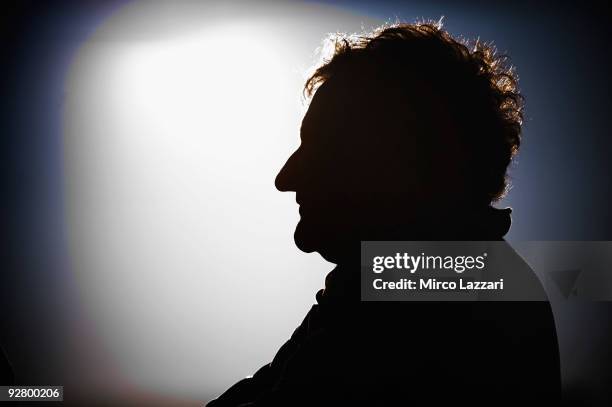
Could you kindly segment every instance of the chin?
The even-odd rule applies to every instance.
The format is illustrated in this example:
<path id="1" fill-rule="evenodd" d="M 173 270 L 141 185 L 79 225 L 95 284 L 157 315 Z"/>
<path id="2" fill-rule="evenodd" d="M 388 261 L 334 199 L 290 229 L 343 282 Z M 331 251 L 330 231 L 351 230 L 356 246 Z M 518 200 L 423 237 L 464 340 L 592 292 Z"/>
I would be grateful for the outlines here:
<path id="1" fill-rule="evenodd" d="M 335 234 L 331 230 L 299 220 L 294 235 L 294 240 L 297 247 L 302 251 L 306 253 L 318 252 L 324 259 L 332 263 L 337 263 L 338 258 L 334 254 L 338 252 L 338 248 L 335 241 L 328 239 Z"/>
<path id="2" fill-rule="evenodd" d="M 317 235 L 321 236 L 302 220 L 300 220 L 297 225 L 294 234 L 294 241 L 297 247 L 302 251 L 306 253 L 311 253 L 319 250 L 320 239 L 317 239 Z"/>

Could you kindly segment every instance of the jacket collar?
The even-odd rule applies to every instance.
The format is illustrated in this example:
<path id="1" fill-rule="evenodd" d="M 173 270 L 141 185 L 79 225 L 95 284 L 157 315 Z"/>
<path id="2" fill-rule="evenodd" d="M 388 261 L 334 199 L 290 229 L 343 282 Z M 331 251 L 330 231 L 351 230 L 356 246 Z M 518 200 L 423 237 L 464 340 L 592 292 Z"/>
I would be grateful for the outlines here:
<path id="1" fill-rule="evenodd" d="M 511 208 L 500 209 L 489 206 L 481 209 L 460 210 L 456 208 L 449 212 L 430 215 L 424 215 L 418 225 L 405 229 L 400 227 L 377 239 L 368 239 L 372 240 L 453 241 L 469 241 L 483 241 L 502 240 L 509 230 L 511 225 Z M 317 295 L 317 300 L 320 304 L 338 300 L 343 301 L 347 299 L 358 300 L 360 289 L 360 265 L 359 242 L 355 242 L 354 252 L 344 260 L 337 263 L 336 267 L 326 276 L 325 289 L 320 291 Z"/>

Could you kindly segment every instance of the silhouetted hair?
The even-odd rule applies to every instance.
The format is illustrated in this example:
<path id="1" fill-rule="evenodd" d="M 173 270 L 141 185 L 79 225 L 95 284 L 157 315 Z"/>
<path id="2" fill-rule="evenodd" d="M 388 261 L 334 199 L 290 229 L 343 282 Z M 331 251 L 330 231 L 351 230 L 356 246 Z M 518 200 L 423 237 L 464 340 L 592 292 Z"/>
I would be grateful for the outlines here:
<path id="1" fill-rule="evenodd" d="M 368 102 L 374 104 L 396 100 L 398 95 L 406 95 L 406 103 L 435 128 L 439 118 L 448 118 L 453 124 L 451 128 L 459 136 L 465 156 L 460 158 L 466 167 L 468 181 L 476 200 L 491 202 L 503 197 L 507 189 L 506 169 L 519 148 L 521 137 L 523 99 L 518 90 L 517 77 L 506 56 L 498 54 L 492 45 L 477 41 L 458 40 L 442 29 L 440 23 L 400 24 L 382 26 L 370 34 L 355 36 L 336 34 L 330 38 L 334 55 L 323 62 L 306 81 L 304 92 L 310 98 L 320 85 L 334 77 L 343 77 L 355 82 L 355 86 L 371 86 L 381 95 Z M 379 86 L 382 80 L 387 86 Z M 393 92 L 393 96 L 388 98 L 389 92 Z M 448 126 L 441 132 L 448 132 Z"/>

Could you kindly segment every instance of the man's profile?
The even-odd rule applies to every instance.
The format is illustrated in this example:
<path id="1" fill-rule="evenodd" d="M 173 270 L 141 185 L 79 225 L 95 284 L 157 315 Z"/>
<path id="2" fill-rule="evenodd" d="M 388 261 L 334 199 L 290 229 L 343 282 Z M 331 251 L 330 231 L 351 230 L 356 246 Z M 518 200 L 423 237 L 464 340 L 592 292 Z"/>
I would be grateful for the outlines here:
<path id="1" fill-rule="evenodd" d="M 560 396 L 559 354 L 553 317 L 549 302 L 419 302 L 360 302 L 359 277 L 360 240 L 502 240 L 510 227 L 510 209 L 496 209 L 491 204 L 503 197 L 507 188 L 506 170 L 520 147 L 523 100 L 518 90 L 516 74 L 491 46 L 478 42 L 468 47 L 433 23 L 389 25 L 361 38 L 337 38 L 334 56 L 319 67 L 307 81 L 304 90 L 312 99 L 301 126 L 301 144 L 276 176 L 278 190 L 295 192 L 301 218 L 295 230 L 295 243 L 304 252 L 317 252 L 336 266 L 316 296 L 317 303 L 272 360 L 249 378 L 241 380 L 208 406 L 232 406 L 413 405 L 425 401 L 430 405 L 522 405 L 528 403 L 558 404 Z"/>

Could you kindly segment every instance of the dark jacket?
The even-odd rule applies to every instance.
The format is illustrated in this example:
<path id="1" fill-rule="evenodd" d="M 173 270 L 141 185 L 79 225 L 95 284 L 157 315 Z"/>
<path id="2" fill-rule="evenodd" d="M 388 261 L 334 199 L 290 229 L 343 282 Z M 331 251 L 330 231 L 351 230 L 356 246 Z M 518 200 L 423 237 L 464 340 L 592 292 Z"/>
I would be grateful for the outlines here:
<path id="1" fill-rule="evenodd" d="M 288 341 L 281 347 L 271 363 L 264 366 L 251 377 L 238 382 L 217 399 L 209 403 L 207 407 L 240 406 L 321 406 L 344 405 L 383 406 L 422 405 L 466 405 L 475 406 L 560 405 L 560 379 L 559 356 L 556 331 L 550 304 L 546 301 L 530 302 L 360 302 L 359 297 L 359 265 L 338 265 L 326 278 L 326 288 L 316 294 L 317 301 Z M 487 219 L 500 239 L 507 230 L 510 222 L 502 219 L 503 226 L 495 226 L 495 217 L 500 218 L 499 212 Z M 490 240 L 494 235 L 482 234 Z"/>

